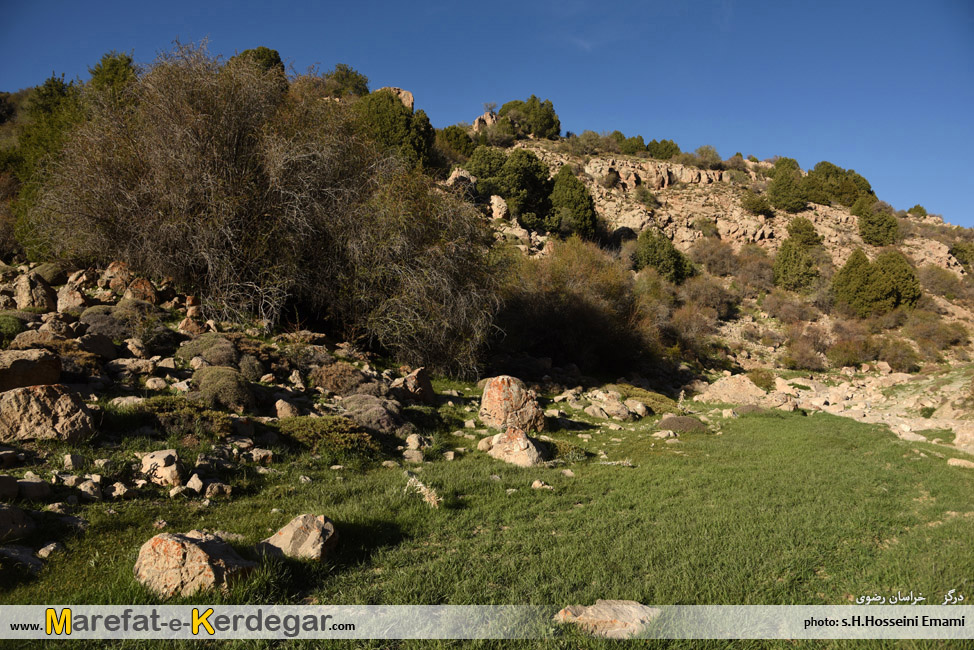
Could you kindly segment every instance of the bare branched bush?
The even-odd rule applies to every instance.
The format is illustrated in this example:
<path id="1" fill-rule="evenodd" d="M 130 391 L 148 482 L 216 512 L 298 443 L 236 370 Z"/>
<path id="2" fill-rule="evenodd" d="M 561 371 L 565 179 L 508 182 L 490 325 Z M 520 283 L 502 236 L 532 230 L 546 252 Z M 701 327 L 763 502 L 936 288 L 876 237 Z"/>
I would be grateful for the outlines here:
<path id="1" fill-rule="evenodd" d="M 72 134 L 29 219 L 32 238 L 55 255 L 84 263 L 127 262 L 135 271 L 157 277 L 170 277 L 182 288 L 202 296 L 208 315 L 225 320 L 261 319 L 268 327 L 278 321 L 285 304 L 298 303 L 312 308 L 346 336 L 379 344 L 407 363 L 463 372 L 473 370 L 478 347 L 487 334 L 497 303 L 497 267 L 490 255 L 491 236 L 474 208 L 436 189 L 432 182 L 363 139 L 347 104 L 327 98 L 320 79 L 310 74 L 288 81 L 277 68 L 266 71 L 245 56 L 223 61 L 210 57 L 202 46 L 178 46 L 146 69 L 120 102 L 90 95 L 91 117 Z"/>

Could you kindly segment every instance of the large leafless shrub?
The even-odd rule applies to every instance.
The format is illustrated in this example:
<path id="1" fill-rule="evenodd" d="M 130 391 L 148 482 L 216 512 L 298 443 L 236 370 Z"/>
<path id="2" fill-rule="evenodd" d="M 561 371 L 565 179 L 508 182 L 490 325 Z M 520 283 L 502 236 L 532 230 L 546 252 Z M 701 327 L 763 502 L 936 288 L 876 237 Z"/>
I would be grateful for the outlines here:
<path id="1" fill-rule="evenodd" d="M 202 47 L 180 46 L 148 66 L 122 98 L 87 97 L 91 117 L 75 130 L 29 218 L 32 238 L 56 256 L 97 263 L 123 259 L 139 272 L 173 279 L 186 290 L 201 294 L 211 315 L 226 319 L 260 318 L 268 325 L 277 321 L 286 303 L 297 302 L 314 308 L 345 335 L 378 343 L 405 361 L 458 371 L 469 371 L 496 309 L 496 264 L 491 260 L 489 232 L 475 210 L 360 138 L 347 105 L 324 96 L 320 79 L 308 74 L 288 81 L 277 68 L 265 71 L 244 56 L 224 61 L 210 57 Z"/>

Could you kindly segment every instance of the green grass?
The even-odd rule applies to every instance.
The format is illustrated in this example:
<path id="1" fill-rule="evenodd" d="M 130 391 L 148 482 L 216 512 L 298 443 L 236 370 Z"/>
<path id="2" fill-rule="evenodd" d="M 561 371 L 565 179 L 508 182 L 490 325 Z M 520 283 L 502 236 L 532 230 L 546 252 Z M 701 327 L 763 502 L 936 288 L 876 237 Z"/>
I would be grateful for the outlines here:
<path id="1" fill-rule="evenodd" d="M 172 502 L 163 496 L 81 508 L 91 525 L 87 533 L 64 539 L 68 553 L 51 561 L 38 578 L 20 580 L 0 593 L 0 604 L 115 604 L 160 602 L 133 580 L 132 569 L 140 545 L 156 533 L 151 522 L 164 518 L 176 533 L 195 528 L 220 529 L 245 536 L 241 551 L 304 511 L 326 515 L 335 521 L 340 537 L 338 549 L 320 566 L 292 561 L 270 565 L 226 596 L 209 593 L 171 603 L 461 604 L 531 603 L 557 609 L 572 603 L 592 604 L 598 598 L 634 599 L 649 604 L 845 604 L 858 594 L 916 591 L 939 595 L 953 588 L 970 596 L 974 564 L 968 540 L 974 535 L 974 472 L 946 465 L 945 459 L 913 452 L 945 448 L 901 441 L 884 429 L 825 414 L 809 417 L 775 412 L 722 421 L 722 434 L 685 435 L 677 445 L 651 439 L 651 421 L 625 425 L 625 431 L 589 430 L 591 441 L 561 430 L 549 434 L 590 451 L 587 461 L 528 470 L 504 464 L 475 451 L 477 442 L 445 435 L 448 444 L 471 450 L 454 461 L 423 465 L 417 476 L 445 499 L 440 509 L 431 511 L 417 495 L 404 493 L 405 479 L 400 469 L 333 472 L 305 453 L 276 464 L 281 475 L 249 476 L 240 496 L 204 507 L 193 501 Z M 547 647 L 602 646 L 570 630 L 557 629 Z M 789 647 L 795 644 L 713 642 L 708 647 Z M 342 647 L 420 647 L 428 643 L 365 642 Z M 635 467 L 599 465 L 599 449 L 611 460 L 630 459 Z M 530 489 L 535 478 L 555 486 L 553 491 Z M 671 642 L 665 647 L 699 647 L 700 642 Z M 895 647 L 929 647 L 923 642 L 905 642 Z M 576 478 L 562 476 L 562 468 L 571 466 Z M 304 473 L 314 480 L 308 485 L 296 480 Z"/>

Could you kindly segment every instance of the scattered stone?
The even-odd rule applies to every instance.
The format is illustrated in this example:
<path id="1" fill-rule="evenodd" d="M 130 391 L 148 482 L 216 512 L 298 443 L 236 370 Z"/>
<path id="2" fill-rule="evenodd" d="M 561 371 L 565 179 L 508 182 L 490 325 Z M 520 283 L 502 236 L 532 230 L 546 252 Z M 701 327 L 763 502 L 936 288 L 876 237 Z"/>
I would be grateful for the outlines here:
<path id="1" fill-rule="evenodd" d="M 81 469 L 85 462 L 85 458 L 78 454 L 65 454 L 63 461 L 63 468 L 68 471 Z"/>
<path id="2" fill-rule="evenodd" d="M 443 453 L 443 456 L 446 461 L 451 461 L 455 460 L 456 454 L 456 452 L 452 451 L 447 451 Z"/>
<path id="3" fill-rule="evenodd" d="M 119 500 L 126 498 L 131 494 L 131 490 L 124 485 L 124 483 L 116 482 L 103 490 L 103 495 L 110 499 Z"/>
<path id="4" fill-rule="evenodd" d="M 617 600 L 599 600 L 591 606 L 572 605 L 560 610 L 553 619 L 559 623 L 572 623 L 595 636 L 613 639 L 626 639 L 642 633 L 649 624 L 661 614 L 661 610 L 643 605 L 635 601 Z"/>
<path id="5" fill-rule="evenodd" d="M 424 459 L 423 451 L 416 449 L 408 449 L 403 452 L 403 459 L 410 463 L 422 463 Z"/>
<path id="6" fill-rule="evenodd" d="M 160 533 L 149 540 L 141 547 L 134 569 L 135 576 L 138 581 L 164 599 L 174 595 L 189 596 L 203 590 L 218 589 L 226 590 L 230 584 L 249 573 L 258 565 L 240 557 L 232 547 L 219 537 L 196 530 L 181 534 Z"/>
<path id="7" fill-rule="evenodd" d="M 675 431 L 669 430 L 660 430 L 653 433 L 651 437 L 664 440 L 678 437 L 678 435 Z"/>
<path id="8" fill-rule="evenodd" d="M 391 388 L 397 390 L 407 399 L 428 404 L 435 404 L 435 393 L 428 373 L 423 366 L 413 371 L 401 378 L 394 380 L 391 385 Z"/>
<path id="9" fill-rule="evenodd" d="M 562 475 L 569 478 L 574 478 L 575 476 L 574 472 L 570 469 L 564 469 L 560 471 Z"/>
<path id="10" fill-rule="evenodd" d="M 311 478 L 305 475 L 301 475 L 300 477 L 299 475 L 299 482 L 304 483 L 302 484 L 307 484 L 312 482 Z"/>
<path id="11" fill-rule="evenodd" d="M 952 466 L 968 468 L 974 468 L 974 462 L 965 459 L 955 458 L 950 458 L 947 462 L 948 465 Z"/>
<path id="12" fill-rule="evenodd" d="M 203 492 L 204 488 L 203 482 L 198 474 L 194 473 L 190 479 L 186 482 L 185 487 L 199 494 Z"/>
<path id="13" fill-rule="evenodd" d="M 515 428 L 525 431 L 543 431 L 545 424 L 544 412 L 538 405 L 534 391 L 529 391 L 519 379 L 509 376 L 504 375 L 488 379 L 485 385 L 479 413 L 479 417 L 488 427 L 504 430 Z"/>
<path id="14" fill-rule="evenodd" d="M 280 399 L 275 402 L 275 411 L 278 418 L 280 419 L 292 417 L 298 417 L 301 413 L 299 408 L 290 402 L 283 399 Z"/>
<path id="15" fill-rule="evenodd" d="M 528 467 L 542 463 L 544 458 L 540 448 L 527 435 L 523 430 L 511 426 L 505 433 L 498 434 L 491 439 L 490 448 L 487 452 L 490 456 L 503 461 L 523 467 Z"/>
<path id="16" fill-rule="evenodd" d="M 146 389 L 156 391 L 164 390 L 168 389 L 168 383 L 163 379 L 159 377 L 151 377 L 146 380 L 145 385 Z"/>
<path id="17" fill-rule="evenodd" d="M 301 559 L 322 560 L 326 554 L 337 542 L 337 536 L 333 522 L 324 516 L 316 516 L 312 514 L 304 514 L 296 517 L 273 535 L 260 542 L 257 547 L 258 551 L 275 555 L 283 555 L 290 558 Z"/>
<path id="18" fill-rule="evenodd" d="M 539 479 L 532 482 L 531 488 L 536 490 L 541 489 L 553 490 L 554 488 L 550 485 L 544 482 Z"/>
<path id="19" fill-rule="evenodd" d="M 274 459 L 273 451 L 266 449 L 255 447 L 241 454 L 242 459 L 264 466 L 271 464 Z"/>
<path id="20" fill-rule="evenodd" d="M 408 450 L 417 450 L 431 447 L 431 442 L 429 439 L 418 434 L 410 434 L 406 439 L 406 446 Z"/>
<path id="21" fill-rule="evenodd" d="M 398 468 L 400 464 L 395 461 L 391 460 L 387 460 L 382 462 L 381 466 L 388 468 Z"/>
<path id="22" fill-rule="evenodd" d="M 19 388 L 0 393 L 0 441 L 15 441 L 52 439 L 75 443 L 84 441 L 94 433 L 94 424 L 89 410 L 79 394 L 62 385 L 45 385 Z"/>
<path id="23" fill-rule="evenodd" d="M 48 559 L 52 554 L 59 553 L 64 553 L 66 550 L 65 546 L 59 542 L 54 542 L 46 545 L 37 551 L 37 556 L 42 559 Z"/>
<path id="24" fill-rule="evenodd" d="M 232 487 L 222 482 L 215 481 L 207 484 L 205 490 L 204 496 L 208 499 L 220 496 L 230 497 L 232 493 Z"/>
<path id="25" fill-rule="evenodd" d="M 32 272 L 18 277 L 14 284 L 14 299 L 18 310 L 38 310 L 44 312 L 55 311 L 57 306 L 57 295 L 47 282 L 38 274 Z"/>

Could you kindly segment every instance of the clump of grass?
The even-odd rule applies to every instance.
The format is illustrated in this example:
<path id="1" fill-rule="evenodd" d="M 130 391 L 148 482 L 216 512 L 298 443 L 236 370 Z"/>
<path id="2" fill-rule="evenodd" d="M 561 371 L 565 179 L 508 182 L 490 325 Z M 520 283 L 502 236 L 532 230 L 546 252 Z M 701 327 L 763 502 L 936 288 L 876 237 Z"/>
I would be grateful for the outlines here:
<path id="1" fill-rule="evenodd" d="M 407 471 L 403 471 L 408 480 L 404 492 L 411 491 L 421 495 L 423 499 L 431 509 L 438 509 L 442 501 L 434 489 L 424 484 L 414 475 Z"/>
<path id="2" fill-rule="evenodd" d="M 921 417 L 927 419 L 931 418 L 936 410 L 936 407 L 930 406 L 920 408 L 920 413 Z"/>

